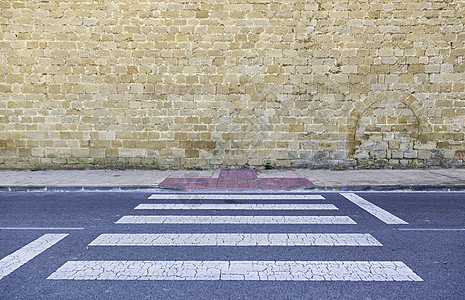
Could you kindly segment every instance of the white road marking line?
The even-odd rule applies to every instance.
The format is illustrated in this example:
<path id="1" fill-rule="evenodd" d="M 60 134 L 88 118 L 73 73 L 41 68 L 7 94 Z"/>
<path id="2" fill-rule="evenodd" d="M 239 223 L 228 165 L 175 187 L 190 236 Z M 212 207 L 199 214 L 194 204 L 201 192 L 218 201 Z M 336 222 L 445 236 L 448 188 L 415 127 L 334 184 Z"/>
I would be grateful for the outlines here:
<path id="1" fill-rule="evenodd" d="M 296 233 L 272 234 L 255 234 L 233 233 L 216 233 L 212 234 L 102 234 L 90 243 L 89 246 L 382 246 L 382 244 L 369 234 L 348 234 L 340 233 L 318 234 Z"/>
<path id="2" fill-rule="evenodd" d="M 140 204 L 133 209 L 160 210 L 338 210 L 338 208 L 332 204 Z"/>
<path id="3" fill-rule="evenodd" d="M 84 228 L 68 228 L 50 227 L 0 227 L 0 230 L 84 230 Z"/>
<path id="4" fill-rule="evenodd" d="M 407 222 L 401 219 L 381 208 L 377 206 L 357 195 L 353 193 L 339 193 L 345 198 L 358 206 L 371 214 L 382 221 L 387 224 L 408 224 Z"/>
<path id="5" fill-rule="evenodd" d="M 192 195 L 174 194 L 154 194 L 147 198 L 153 200 L 223 200 L 227 199 L 244 200 L 322 200 L 326 199 L 321 195 L 307 194 L 277 195 L 273 195 L 261 194 L 253 195 L 231 194 L 196 194 Z"/>
<path id="6" fill-rule="evenodd" d="M 0 260 L 0 280 L 14 271 L 38 255 L 46 250 L 50 247 L 57 243 L 69 234 L 45 234 L 21 248 Z"/>
<path id="7" fill-rule="evenodd" d="M 397 230 L 402 231 L 465 231 L 465 228 L 397 228 Z"/>
<path id="8" fill-rule="evenodd" d="M 46 279 L 55 280 L 216 280 L 234 280 L 273 281 L 424 281 L 402 262 L 398 261 L 68 261 Z"/>
<path id="9" fill-rule="evenodd" d="M 161 215 L 159 216 L 124 216 L 114 223 L 119 224 L 355 224 L 357 223 L 347 216 L 190 216 L 168 215 Z"/>

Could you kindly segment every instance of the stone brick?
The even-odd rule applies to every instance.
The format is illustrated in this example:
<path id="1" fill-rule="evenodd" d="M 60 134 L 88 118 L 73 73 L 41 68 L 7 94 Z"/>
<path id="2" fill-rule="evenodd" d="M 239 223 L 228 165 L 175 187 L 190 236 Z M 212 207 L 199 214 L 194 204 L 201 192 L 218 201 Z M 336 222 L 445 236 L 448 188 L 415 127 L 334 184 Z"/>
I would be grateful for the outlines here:
<path id="1" fill-rule="evenodd" d="M 208 18 L 209 14 L 208 11 L 197 11 L 196 14 L 196 18 Z"/>
<path id="2" fill-rule="evenodd" d="M 455 153 L 455 158 L 458 159 L 465 160 L 465 150 L 456 150 Z"/>
<path id="3" fill-rule="evenodd" d="M 289 132 L 304 132 L 305 130 L 305 126 L 303 125 L 289 125 Z"/>
<path id="4" fill-rule="evenodd" d="M 37 18 L 46 18 L 50 16 L 50 11 L 48 10 L 42 9 L 38 9 L 40 10 L 35 10 L 33 14 L 34 17 Z"/>
<path id="5" fill-rule="evenodd" d="M 12 86 L 7 84 L 0 84 L 0 93 L 12 93 Z"/>
<path id="6" fill-rule="evenodd" d="M 413 159 L 411 158 L 416 158 L 418 157 L 418 153 L 417 150 L 408 150 L 403 152 L 403 156 L 404 158 L 408 158 Z"/>
<path id="7" fill-rule="evenodd" d="M 188 158 L 198 158 L 199 156 L 199 150 L 190 149 L 186 149 L 185 152 L 185 157 Z"/>
<path id="8" fill-rule="evenodd" d="M 445 78 L 443 74 L 431 74 L 430 77 L 430 82 L 433 83 L 442 83 L 444 82 L 444 78 Z"/>
<path id="9" fill-rule="evenodd" d="M 417 74 L 420 73 L 425 73 L 425 66 L 423 65 L 418 64 L 408 65 L 408 72 L 411 73 Z"/>

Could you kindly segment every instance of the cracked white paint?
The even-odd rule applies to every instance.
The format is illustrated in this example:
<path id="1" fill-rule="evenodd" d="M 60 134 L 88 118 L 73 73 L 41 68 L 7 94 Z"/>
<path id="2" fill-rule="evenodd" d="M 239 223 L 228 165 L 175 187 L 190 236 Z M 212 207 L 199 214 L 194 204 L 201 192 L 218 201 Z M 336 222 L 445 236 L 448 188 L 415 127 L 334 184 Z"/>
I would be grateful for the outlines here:
<path id="1" fill-rule="evenodd" d="M 366 211 L 382 221 L 387 224 L 404 225 L 409 223 L 403 220 L 381 208 L 377 206 L 357 195 L 353 193 L 339 193 L 345 198 Z"/>
<path id="2" fill-rule="evenodd" d="M 57 280 L 245 280 L 268 281 L 396 281 L 424 281 L 402 262 L 398 261 L 68 261 L 46 279 Z"/>
<path id="3" fill-rule="evenodd" d="M 0 260 L 0 279 L 8 275 L 50 247 L 57 243 L 69 234 L 45 234 L 21 248 Z"/>
<path id="4" fill-rule="evenodd" d="M 159 215 L 155 216 L 124 216 L 114 223 L 121 224 L 355 224 L 357 223 L 347 216 L 190 216 L 168 215 Z"/>
<path id="5" fill-rule="evenodd" d="M 256 234 L 234 233 L 215 233 L 211 234 L 102 234 L 89 244 L 89 246 L 382 246 L 382 244 L 369 234 L 322 233 L 318 234 L 298 233 Z"/>
<path id="6" fill-rule="evenodd" d="M 140 204 L 133 209 L 148 210 L 338 210 L 338 208 L 332 204 Z"/>
<path id="7" fill-rule="evenodd" d="M 153 194 L 147 199 L 154 200 L 168 200 L 172 199 L 179 200 L 224 200 L 230 199 L 241 200 L 323 200 L 325 199 L 322 195 L 308 194 L 277 195 L 273 194 L 267 195 L 269 194 L 244 195 L 238 194 L 197 194 L 193 195 L 173 194 Z"/>

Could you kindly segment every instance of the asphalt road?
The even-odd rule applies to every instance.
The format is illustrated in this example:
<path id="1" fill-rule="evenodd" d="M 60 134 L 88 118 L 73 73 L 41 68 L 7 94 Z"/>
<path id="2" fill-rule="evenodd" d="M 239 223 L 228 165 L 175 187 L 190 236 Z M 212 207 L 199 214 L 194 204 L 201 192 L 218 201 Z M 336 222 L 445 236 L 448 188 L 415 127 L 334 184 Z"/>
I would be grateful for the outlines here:
<path id="1" fill-rule="evenodd" d="M 114 193 L 110 192 L 91 193 L 87 192 L 17 192 L 13 193 L 3 192 L 0 196 L 0 299 L 412 299 L 465 299 L 465 193 L 455 192 L 361 192 L 351 196 L 334 193 L 308 193 L 312 195 L 322 195 L 322 199 L 287 199 L 281 200 L 233 199 L 229 195 L 219 199 L 147 199 L 153 193 L 137 192 Z M 199 280 L 199 271 L 187 271 L 179 275 L 178 264 L 172 267 L 180 280 L 138 280 L 124 277 L 107 279 L 89 269 L 80 274 L 94 279 L 60 279 L 60 268 L 68 262 L 103 262 L 101 261 L 136 262 L 175 262 L 248 261 L 261 262 L 313 262 L 315 268 L 324 273 L 331 267 L 324 262 L 335 262 L 334 276 L 324 275 L 318 280 L 294 280 L 287 278 L 289 272 L 278 272 L 285 280 L 243 280 L 238 277 L 233 280 Z M 323 242 L 346 243 L 347 239 L 325 238 L 326 234 L 368 234 L 383 246 L 363 245 L 296 245 L 277 246 L 268 238 L 269 245 L 258 246 L 216 245 L 196 246 L 180 245 L 181 236 L 174 239 L 172 245 L 136 246 L 88 245 L 104 234 L 182 234 L 188 234 L 252 234 L 318 234 Z M 365 281 L 355 280 L 343 271 L 345 261 L 355 261 L 368 264 L 369 272 L 373 272 L 371 262 L 400 262 L 422 281 L 415 281 L 394 277 L 402 281 L 384 281 L 387 277 Z M 338 210 L 282 209 L 239 209 L 240 204 L 333 204 Z M 291 224 L 289 216 L 346 216 L 355 224 L 327 224 L 313 223 Z M 206 224 L 178 224 L 180 216 L 236 216 L 238 224 L 208 224 L 209 217 Z M 227 204 L 239 207 L 196 209 L 191 205 L 181 209 L 133 209 L 140 204 Z M 132 224 L 119 221 L 126 216 L 171 216 L 178 221 L 168 224 L 165 219 L 163 224 Z M 347 199 L 356 195 L 381 209 L 381 214 L 393 216 L 409 224 L 387 224 L 375 210 L 364 210 L 363 205 Z M 268 221 L 267 216 L 285 216 L 284 224 L 242 224 L 251 220 L 246 216 Z M 32 250 L 38 244 L 46 250 Z M 268 268 L 279 268 L 275 265 Z"/>

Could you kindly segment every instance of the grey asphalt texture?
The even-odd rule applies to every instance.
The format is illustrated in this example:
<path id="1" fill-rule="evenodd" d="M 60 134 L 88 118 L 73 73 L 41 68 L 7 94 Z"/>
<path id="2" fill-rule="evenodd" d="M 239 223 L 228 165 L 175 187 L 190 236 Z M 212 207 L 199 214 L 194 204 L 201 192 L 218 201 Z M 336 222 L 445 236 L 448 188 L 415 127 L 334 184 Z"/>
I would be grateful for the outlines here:
<path id="1" fill-rule="evenodd" d="M 357 225 L 139 225 L 113 224 L 123 215 L 155 214 L 155 211 L 134 211 L 134 207 L 141 203 L 151 203 L 147 198 L 152 193 L 136 192 L 111 193 L 37 192 L 0 193 L 0 227 L 76 227 L 84 230 L 0 230 L 0 259 L 47 233 L 70 233 L 67 237 L 33 259 L 0 281 L 0 299 L 465 299 L 465 231 L 400 231 L 401 228 L 465 229 L 465 193 L 455 192 L 428 192 L 420 193 L 398 192 L 357 193 L 368 201 L 407 221 L 410 225 L 387 225 L 347 200 L 337 193 L 320 193 L 326 197 L 325 203 L 333 203 L 340 211 L 196 211 L 195 215 L 348 215 L 356 221 Z M 402 261 L 424 280 L 423 282 L 313 282 L 205 281 L 81 281 L 45 280 L 49 276 L 68 260 L 313 260 L 371 260 Z M 209 233 L 278 233 L 282 232 L 341 233 L 371 233 L 384 247 L 86 247 L 90 242 L 102 233 Z M 157 203 L 316 203 L 311 200 L 286 201 L 280 200 L 190 200 L 162 200 Z M 168 211 L 156 211 L 157 214 L 193 214 L 188 211 Z"/>

